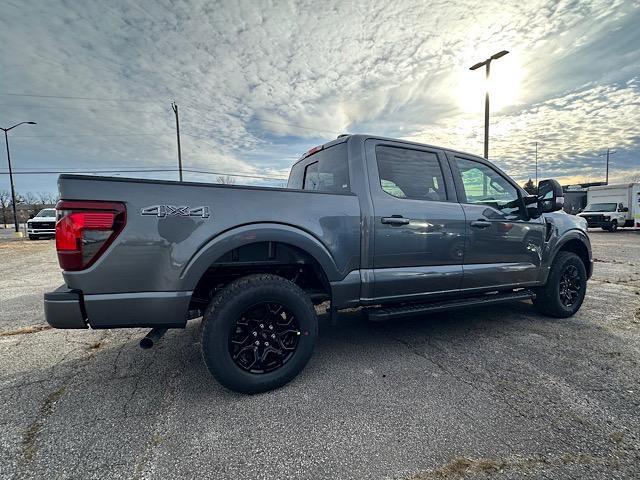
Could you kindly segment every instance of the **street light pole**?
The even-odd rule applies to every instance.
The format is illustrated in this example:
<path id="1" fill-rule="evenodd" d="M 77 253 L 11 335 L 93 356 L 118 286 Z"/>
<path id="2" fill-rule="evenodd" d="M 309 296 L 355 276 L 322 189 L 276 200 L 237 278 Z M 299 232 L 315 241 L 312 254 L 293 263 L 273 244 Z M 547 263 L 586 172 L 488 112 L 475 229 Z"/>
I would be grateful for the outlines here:
<path id="1" fill-rule="evenodd" d="M 488 159 L 489 141 L 489 106 L 490 104 L 488 83 L 490 75 L 490 65 L 492 60 L 496 60 L 509 53 L 508 51 L 504 50 L 493 55 L 487 59 L 472 66 L 469 70 L 475 70 L 485 65 L 485 75 L 487 87 L 485 94 L 485 109 L 484 140 L 484 158 Z"/>
<path id="2" fill-rule="evenodd" d="M 15 232 L 18 233 L 19 231 L 16 204 L 15 189 L 13 180 L 11 163 L 10 156 L 10 152 L 8 140 L 8 132 L 14 128 L 23 124 L 35 125 L 37 122 L 21 122 L 8 128 L 4 128 L 0 127 L 0 129 L 4 131 L 6 148 L 9 174 L 10 180 L 11 195 L 12 197 L 12 206 L 14 221 Z"/>
<path id="3" fill-rule="evenodd" d="M 178 106 L 174 101 L 171 105 L 173 111 L 175 116 L 176 128 L 177 143 L 178 157 L 179 181 L 182 182 L 183 180 L 182 162 L 181 153 L 180 132 L 179 125 L 179 121 Z"/>

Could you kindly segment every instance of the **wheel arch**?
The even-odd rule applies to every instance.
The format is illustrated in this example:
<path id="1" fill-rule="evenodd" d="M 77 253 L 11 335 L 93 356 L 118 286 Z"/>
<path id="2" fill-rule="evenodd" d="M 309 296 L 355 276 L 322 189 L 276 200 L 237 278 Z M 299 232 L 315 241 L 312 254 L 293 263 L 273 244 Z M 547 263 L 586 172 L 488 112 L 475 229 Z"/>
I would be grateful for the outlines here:
<path id="1" fill-rule="evenodd" d="M 592 274 L 592 268 L 593 264 L 590 243 L 587 236 L 582 232 L 576 230 L 568 233 L 560 239 L 554 250 L 551 262 L 548 265 L 552 265 L 560 251 L 566 251 L 574 253 L 581 259 L 586 269 L 588 278 L 590 278 Z"/>
<path id="2" fill-rule="evenodd" d="M 233 262 L 234 252 L 246 251 L 250 249 L 271 252 L 271 248 L 279 247 L 278 256 L 283 252 L 297 263 L 309 265 L 318 278 L 327 294 L 331 293 L 330 282 L 342 279 L 344 275 L 339 270 L 332 256 L 328 250 L 319 240 L 309 233 L 298 228 L 282 224 L 262 223 L 246 225 L 229 230 L 209 240 L 192 258 L 182 272 L 181 277 L 185 290 L 195 291 L 209 272 L 218 265 L 223 265 L 228 268 L 234 268 Z M 242 263 L 246 275 L 255 272 L 269 265 L 275 266 L 278 262 L 270 262 L 268 257 L 258 258 L 254 261 Z"/>

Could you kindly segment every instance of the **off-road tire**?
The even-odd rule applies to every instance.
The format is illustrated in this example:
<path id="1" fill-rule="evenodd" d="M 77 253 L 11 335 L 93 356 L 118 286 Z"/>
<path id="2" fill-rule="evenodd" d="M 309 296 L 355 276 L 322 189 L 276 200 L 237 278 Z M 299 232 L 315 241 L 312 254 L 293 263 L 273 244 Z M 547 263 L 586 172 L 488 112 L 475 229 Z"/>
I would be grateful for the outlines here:
<path id="1" fill-rule="evenodd" d="M 580 308 L 583 302 L 586 291 L 587 281 L 587 274 L 585 266 L 579 256 L 572 252 L 562 251 L 556 255 L 545 285 L 537 289 L 534 304 L 539 311 L 545 315 L 557 318 L 566 318 L 575 314 Z M 580 288 L 575 302 L 568 306 L 562 302 L 560 292 L 560 282 L 563 275 L 567 270 L 574 266 L 580 279 Z"/>
<path id="2" fill-rule="evenodd" d="M 282 387 L 298 375 L 311 357 L 318 333 L 318 322 L 316 312 L 308 296 L 297 285 L 286 279 L 272 274 L 259 274 L 243 277 L 232 282 L 215 295 L 203 316 L 203 326 L 201 336 L 201 348 L 204 361 L 209 371 L 218 382 L 230 390 L 242 393 L 253 394 L 267 391 Z M 236 321 L 246 310 L 262 302 L 277 302 L 285 306 L 293 314 L 300 329 L 300 334 L 295 351 L 289 360 L 275 370 L 262 373 L 253 373 L 242 369 L 234 360 L 230 351 L 231 334 Z"/>

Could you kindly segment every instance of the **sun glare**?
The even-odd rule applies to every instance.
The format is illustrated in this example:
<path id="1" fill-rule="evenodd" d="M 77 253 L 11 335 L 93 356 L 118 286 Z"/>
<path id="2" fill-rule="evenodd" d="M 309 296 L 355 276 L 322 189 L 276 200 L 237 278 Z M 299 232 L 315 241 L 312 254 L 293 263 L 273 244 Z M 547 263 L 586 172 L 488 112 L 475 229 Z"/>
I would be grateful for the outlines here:
<path id="1" fill-rule="evenodd" d="M 490 108 L 493 113 L 508 106 L 516 104 L 520 101 L 520 86 L 525 73 L 518 61 L 518 56 L 511 53 L 491 63 L 490 79 L 487 85 L 484 66 L 474 71 L 469 71 L 469 66 L 476 62 L 472 61 L 466 63 L 459 74 L 460 80 L 456 92 L 457 100 L 462 110 L 472 113 L 484 111 L 484 94 L 488 86 L 490 94 Z"/>

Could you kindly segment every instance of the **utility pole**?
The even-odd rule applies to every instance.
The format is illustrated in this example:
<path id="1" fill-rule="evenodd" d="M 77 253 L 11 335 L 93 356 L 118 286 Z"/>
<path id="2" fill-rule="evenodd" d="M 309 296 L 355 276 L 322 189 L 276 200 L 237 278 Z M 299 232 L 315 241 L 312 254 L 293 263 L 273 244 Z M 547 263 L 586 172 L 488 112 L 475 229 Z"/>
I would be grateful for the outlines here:
<path id="1" fill-rule="evenodd" d="M 606 155 L 606 177 L 605 184 L 608 185 L 609 181 L 609 168 L 610 156 L 618 152 L 614 150 L 610 150 L 608 147 L 606 154 L 600 154 L 599 156 L 604 156 Z"/>
<path id="2" fill-rule="evenodd" d="M 15 232 L 18 233 L 19 231 L 16 203 L 15 189 L 13 180 L 9 146 L 8 139 L 8 132 L 14 128 L 23 124 L 36 125 L 36 122 L 21 122 L 8 128 L 4 128 L 0 127 L 0 129 L 4 131 L 5 137 L 6 148 L 11 191 L 12 202 L 12 206 L 14 221 Z"/>
<path id="3" fill-rule="evenodd" d="M 181 150 L 180 138 L 179 121 L 178 106 L 174 101 L 171 105 L 173 111 L 175 115 L 176 127 L 177 142 L 178 158 L 179 175 L 179 179 L 182 183 L 183 179 L 182 167 Z"/>
<path id="4" fill-rule="evenodd" d="M 608 186 L 609 182 L 609 167 L 610 155 L 614 154 L 617 152 L 615 151 L 610 151 L 609 147 L 607 150 L 606 170 L 606 183 Z"/>
<path id="5" fill-rule="evenodd" d="M 493 55 L 487 59 L 472 66 L 469 70 L 475 70 L 485 65 L 486 92 L 485 93 L 485 109 L 484 140 L 484 158 L 488 160 L 489 138 L 489 92 L 488 83 L 490 75 L 490 65 L 492 61 L 500 58 L 509 53 L 508 51 L 504 50 Z"/>

